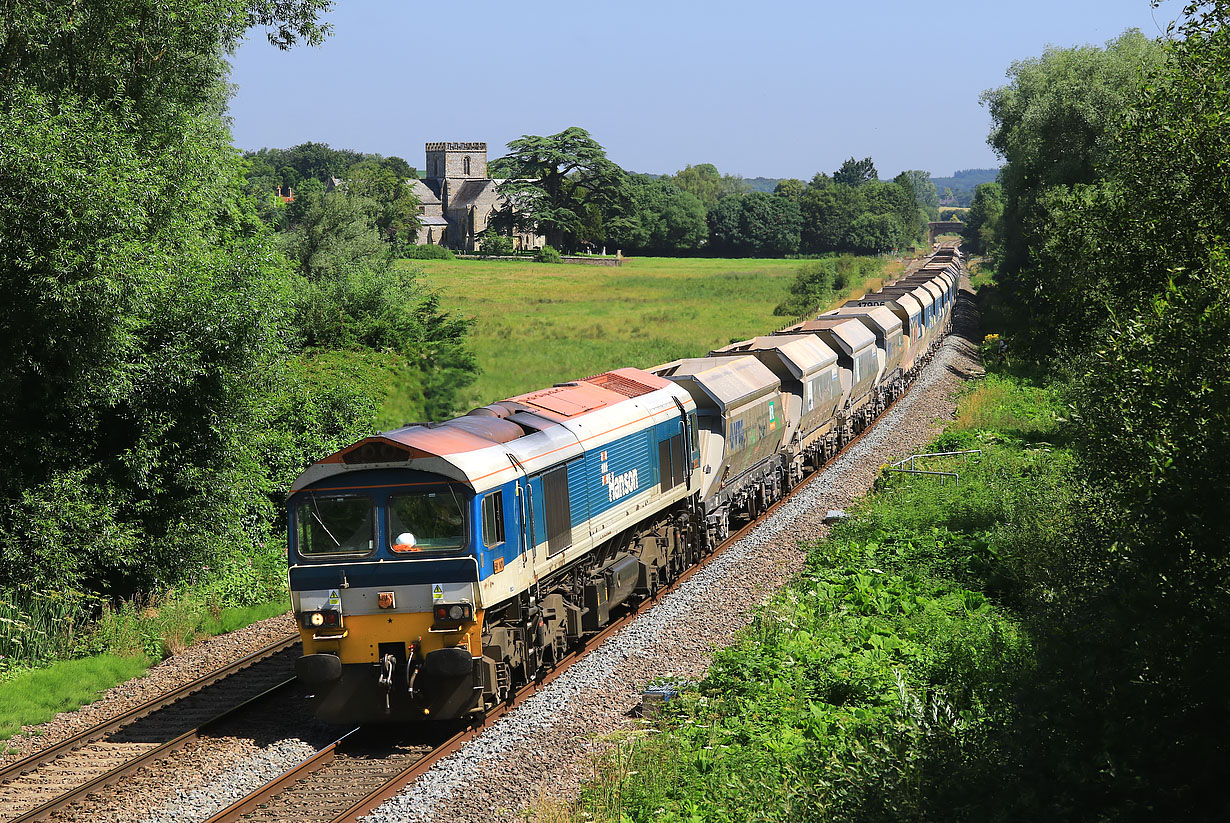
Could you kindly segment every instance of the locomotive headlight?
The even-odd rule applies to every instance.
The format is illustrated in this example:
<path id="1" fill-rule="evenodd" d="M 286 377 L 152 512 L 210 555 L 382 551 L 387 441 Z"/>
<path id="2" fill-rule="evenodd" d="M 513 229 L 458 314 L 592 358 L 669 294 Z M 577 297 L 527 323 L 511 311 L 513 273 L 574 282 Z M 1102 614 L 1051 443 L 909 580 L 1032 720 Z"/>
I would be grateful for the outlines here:
<path id="1" fill-rule="evenodd" d="M 301 625 L 308 629 L 337 629 L 341 627 L 341 612 L 336 609 L 327 608 L 304 613 L 299 616 Z"/>
<path id="2" fill-rule="evenodd" d="M 468 603 L 460 603 L 456 604 L 437 604 L 433 610 L 435 621 L 449 623 L 473 620 L 474 612 L 473 604 Z"/>

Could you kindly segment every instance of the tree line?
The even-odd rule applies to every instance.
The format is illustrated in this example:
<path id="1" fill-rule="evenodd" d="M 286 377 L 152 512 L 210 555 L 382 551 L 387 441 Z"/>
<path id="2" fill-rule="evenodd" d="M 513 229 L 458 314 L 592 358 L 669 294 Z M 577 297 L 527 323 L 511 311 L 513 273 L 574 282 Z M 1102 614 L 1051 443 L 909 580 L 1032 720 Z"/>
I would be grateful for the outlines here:
<path id="1" fill-rule="evenodd" d="M 526 135 L 510 143 L 508 155 L 490 161 L 490 175 L 501 180 L 507 206 L 492 219 L 491 235 L 508 236 L 514 231 L 538 230 L 551 246 L 569 251 L 602 246 L 640 253 L 700 253 L 721 256 L 772 256 L 835 253 L 876 254 L 910 246 L 921 238 L 927 220 L 936 218 L 940 198 L 928 172 L 911 169 L 886 182 L 879 180 L 872 158 L 850 159 L 831 174 L 819 173 L 810 181 L 780 179 L 772 192 L 754 191 L 741 176 L 720 173 L 713 164 L 690 165 L 672 175 L 654 176 L 627 172 L 608 159 L 604 148 L 583 128 L 573 127 L 549 136 Z M 317 143 L 306 143 L 286 150 L 268 149 L 248 153 L 247 190 L 262 203 L 262 216 L 282 232 L 300 223 L 303 209 L 270 196 L 277 187 L 294 187 L 295 198 L 322 198 L 326 181 L 343 178 L 349 194 L 367 197 L 382 212 L 377 224 L 385 239 L 400 249 L 410 232 L 418 205 L 401 182 L 417 174 L 404 159 L 339 150 Z M 494 237 L 486 239 L 491 248 L 508 246 Z"/>
<path id="2" fill-rule="evenodd" d="M 1006 681 L 1002 722 L 970 730 L 960 750 L 936 772 L 931 798 L 947 793 L 935 815 L 973 819 L 1134 820 L 1223 818 L 1230 655 L 1223 638 L 1230 613 L 1230 524 L 1221 513 L 1230 490 L 1230 300 L 1230 27 L 1230 2 L 1191 1 L 1160 41 L 1131 30 L 1102 47 L 1056 48 L 1010 66 L 1008 83 L 983 95 L 994 124 L 989 141 L 1005 161 L 998 183 L 978 187 L 966 239 L 996 267 L 995 285 L 982 294 L 985 320 L 1004 333 L 1013 368 L 1060 387 L 1067 404 L 1065 436 L 1075 456 L 1066 491 L 1045 496 L 1035 512 L 1022 512 L 1053 535 L 1042 545 L 1021 547 L 1021 556 L 997 558 L 1002 596 L 1029 617 L 1030 661 Z"/>
<path id="3" fill-rule="evenodd" d="M 261 26 L 277 49 L 321 41 L 329 32 L 317 19 L 329 0 L 137 0 L 119 6 L 100 0 L 83 0 L 60 7 L 19 4 L 0 17 L 0 199 L 0 278 L 7 298 L 0 310 L 0 354 L 7 365 L 0 374 L 0 461 L 0 599 L 22 603 L 50 591 L 83 604 L 157 590 L 199 574 L 244 566 L 260 545 L 276 546 L 282 497 L 295 475 L 313 460 L 376 429 L 379 402 L 391 380 L 420 389 L 406 418 L 444 416 L 476 367 L 465 345 L 465 323 L 447 314 L 411 272 L 394 268 L 380 230 L 402 216 L 366 191 L 351 199 L 297 198 L 286 232 L 277 237 L 246 190 L 245 169 L 224 120 L 228 68 L 225 59 L 252 26 Z M 387 162 L 364 157 L 359 162 L 398 174 Z"/>
<path id="4" fill-rule="evenodd" d="M 492 175 L 507 178 L 500 188 L 507 197 L 506 209 L 493 224 L 497 232 L 538 227 L 552 244 L 569 250 L 597 244 L 638 252 L 712 254 L 722 256 L 775 256 L 837 252 L 872 254 L 903 248 L 919 240 L 938 203 L 937 192 L 926 171 L 906 171 L 888 182 L 880 181 L 871 158 L 849 159 L 831 175 L 819 173 L 810 181 L 781 180 L 772 193 L 749 191 L 741 177 L 721 174 L 713 164 L 690 165 L 674 174 L 657 177 L 626 172 L 606 157 L 605 150 L 582 128 L 572 127 L 554 136 L 525 136 L 509 143 L 510 154 L 491 163 Z"/>

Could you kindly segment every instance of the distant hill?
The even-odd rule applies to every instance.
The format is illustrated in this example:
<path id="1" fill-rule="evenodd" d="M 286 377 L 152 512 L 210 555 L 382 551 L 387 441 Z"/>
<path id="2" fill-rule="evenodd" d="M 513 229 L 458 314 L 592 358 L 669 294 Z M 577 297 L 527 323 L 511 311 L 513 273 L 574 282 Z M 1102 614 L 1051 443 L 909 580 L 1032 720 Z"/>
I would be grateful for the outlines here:
<path id="1" fill-rule="evenodd" d="M 954 197 L 949 201 L 941 200 L 941 204 L 947 206 L 970 207 L 974 191 L 977 186 L 983 183 L 996 181 L 999 169 L 966 169 L 957 171 L 950 177 L 931 177 L 942 197 L 945 188 L 951 189 Z M 773 192 L 781 178 L 752 177 L 744 177 L 743 181 L 749 192 Z M 652 174 L 647 176 L 655 179 L 665 175 Z"/>
<path id="2" fill-rule="evenodd" d="M 999 169 L 968 169 L 957 171 L 950 177 L 931 177 L 941 196 L 941 204 L 946 205 L 967 207 L 971 205 L 974 189 L 979 185 L 989 182 L 994 182 L 998 176 Z M 952 189 L 953 197 L 951 201 L 945 201 L 942 197 L 945 188 Z"/>
<path id="3" fill-rule="evenodd" d="M 772 193 L 780 181 L 780 178 L 774 178 L 757 177 L 753 178 L 744 178 L 743 181 L 748 187 L 748 192 L 761 192 Z"/>

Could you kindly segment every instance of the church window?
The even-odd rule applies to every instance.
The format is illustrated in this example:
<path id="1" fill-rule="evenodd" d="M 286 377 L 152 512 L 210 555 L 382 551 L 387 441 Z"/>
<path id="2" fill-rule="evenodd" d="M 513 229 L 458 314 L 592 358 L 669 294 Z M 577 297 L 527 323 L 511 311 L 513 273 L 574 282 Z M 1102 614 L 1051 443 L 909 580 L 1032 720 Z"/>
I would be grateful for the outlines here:
<path id="1" fill-rule="evenodd" d="M 471 172 L 471 159 L 469 156 L 465 156 L 463 163 L 464 170 L 463 172 L 465 176 L 470 176 Z"/>

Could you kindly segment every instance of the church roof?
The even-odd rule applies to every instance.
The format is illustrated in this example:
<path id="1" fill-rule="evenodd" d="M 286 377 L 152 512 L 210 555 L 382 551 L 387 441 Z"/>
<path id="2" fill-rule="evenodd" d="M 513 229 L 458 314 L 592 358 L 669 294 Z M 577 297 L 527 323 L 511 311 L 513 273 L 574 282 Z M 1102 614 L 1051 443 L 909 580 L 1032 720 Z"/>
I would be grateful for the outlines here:
<path id="1" fill-rule="evenodd" d="M 450 192 L 450 209 L 472 204 L 479 200 L 489 188 L 494 195 L 495 186 L 494 181 L 487 179 L 465 180 L 455 190 Z"/>
<path id="2" fill-rule="evenodd" d="M 441 201 L 433 190 L 421 180 L 414 179 L 406 181 L 413 193 L 417 198 L 421 205 L 439 205 Z"/>
<path id="3" fill-rule="evenodd" d="M 419 215 L 417 219 L 421 226 L 447 226 L 448 222 L 443 216 L 429 215 Z"/>

